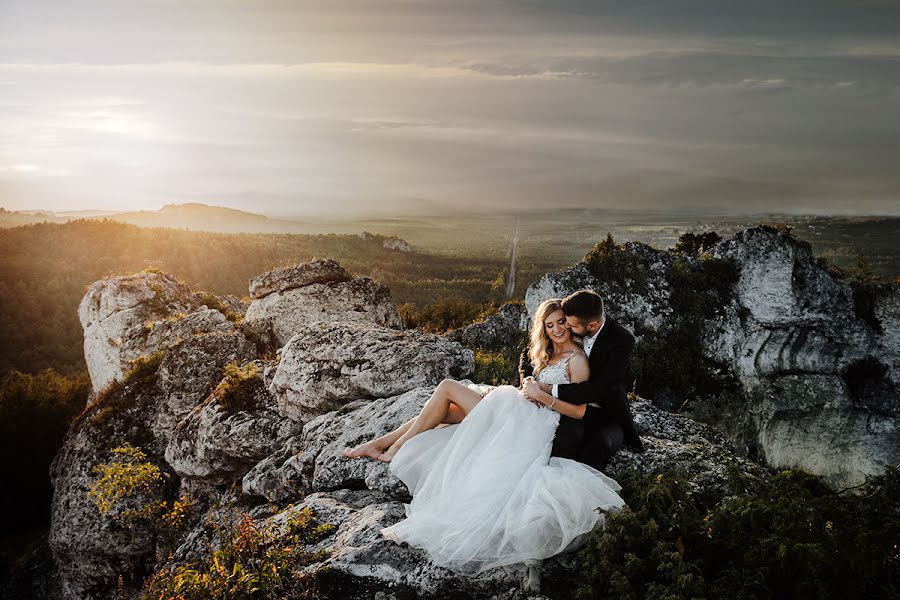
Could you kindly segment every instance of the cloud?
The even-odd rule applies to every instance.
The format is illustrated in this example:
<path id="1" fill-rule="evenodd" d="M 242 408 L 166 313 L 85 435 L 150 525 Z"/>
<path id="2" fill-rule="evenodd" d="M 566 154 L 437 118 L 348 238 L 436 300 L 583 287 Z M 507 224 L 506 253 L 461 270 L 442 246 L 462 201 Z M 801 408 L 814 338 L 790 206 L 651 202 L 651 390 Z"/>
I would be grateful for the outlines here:
<path id="1" fill-rule="evenodd" d="M 136 0 L 127 5 L 97 0 L 75 3 L 8 1 L 0 9 L 0 165 L 31 165 L 45 173 L 69 171 L 66 177 L 37 177 L 33 171 L 0 167 L 0 189 L 19 206 L 149 208 L 186 198 L 213 203 L 224 200 L 279 214 L 294 210 L 370 211 L 376 202 L 384 211 L 544 207 L 550 201 L 572 206 L 729 207 L 736 211 L 795 205 L 826 210 L 846 209 L 852 201 L 866 210 L 894 210 L 900 188 L 895 161 L 900 152 L 900 22 L 897 3 L 836 0 L 738 3 L 694 0 L 506 2 L 331 1 L 246 3 L 235 0 Z"/>
<path id="2" fill-rule="evenodd" d="M 674 86 L 683 85 L 702 87 L 716 85 L 737 85 L 749 88 L 763 87 L 798 88 L 843 88 L 854 85 L 861 90 L 889 91 L 900 86 L 900 56 L 857 55 L 811 56 L 788 56 L 718 52 L 654 52 L 621 58 L 602 56 L 569 56 L 504 62 L 470 61 L 460 66 L 474 71 L 499 76 L 549 76 L 594 79 L 605 82 L 639 86 L 656 85 Z"/>

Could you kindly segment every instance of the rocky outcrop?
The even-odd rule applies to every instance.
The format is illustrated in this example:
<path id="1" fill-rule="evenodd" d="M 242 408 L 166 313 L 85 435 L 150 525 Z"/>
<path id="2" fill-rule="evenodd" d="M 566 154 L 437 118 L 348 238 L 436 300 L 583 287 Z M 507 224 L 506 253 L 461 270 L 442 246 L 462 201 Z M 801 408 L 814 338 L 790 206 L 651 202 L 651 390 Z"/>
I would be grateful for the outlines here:
<path id="1" fill-rule="evenodd" d="M 403 327 L 403 322 L 392 301 L 389 289 L 367 277 L 351 278 L 349 274 L 333 260 L 320 260 L 288 268 L 279 268 L 251 279 L 251 295 L 254 299 L 246 311 L 245 322 L 270 329 L 279 347 L 287 344 L 291 337 L 307 326 L 319 322 L 366 323 L 388 328 L 399 329 Z"/>
<path id="2" fill-rule="evenodd" d="M 398 330 L 399 318 L 386 289 L 365 278 L 353 278 L 331 260 L 274 271 L 254 280 L 257 302 L 301 292 L 279 305 L 274 330 L 279 331 L 278 319 L 301 324 L 284 344 L 278 344 L 267 315 L 255 322 L 236 323 L 209 304 L 234 313 L 235 303 L 191 291 L 168 275 L 149 273 L 100 281 L 92 285 L 82 304 L 87 348 L 104 347 L 87 358 L 101 390 L 72 428 L 52 466 L 54 493 L 50 544 L 66 599 L 113 598 L 120 575 L 127 586 L 156 569 L 165 533 L 158 522 L 143 517 L 124 526 L 113 512 L 102 516 L 88 492 L 98 476 L 93 467 L 110 459 L 112 449 L 127 445 L 138 447 L 165 476 L 165 485 L 125 503 L 169 503 L 187 493 L 203 511 L 226 498 L 232 507 L 236 501 L 223 492 L 302 436 L 304 421 L 341 405 L 361 406 L 370 400 L 435 385 L 444 377 L 461 377 L 473 369 L 472 352 L 438 336 Z M 202 540 L 205 519 L 198 519 L 184 539 Z M 103 347 L 99 336 L 119 333 L 124 339 Z M 123 369 L 129 359 L 143 356 L 145 360 L 132 372 Z M 352 301 L 348 305 L 335 302 L 343 293 Z M 312 304 L 297 301 L 305 293 Z M 317 296 L 323 289 L 333 297 Z"/>
<path id="3" fill-rule="evenodd" d="M 279 365 L 270 389 L 277 399 L 282 413 L 292 419 L 301 421 L 334 409 L 356 398 L 381 398 L 396 395 L 417 387 L 435 385 L 445 378 L 460 378 L 474 371 L 473 352 L 438 336 L 411 331 L 398 331 L 372 325 L 352 323 L 318 323 L 299 330 L 284 347 Z"/>
<path id="4" fill-rule="evenodd" d="M 183 336 L 184 330 L 177 327 L 167 328 L 167 335 L 147 339 L 154 321 L 166 317 L 177 319 L 177 315 L 194 311 L 201 303 L 186 286 L 170 275 L 149 272 L 140 274 L 113 277 L 95 282 L 90 286 L 78 307 L 78 315 L 84 331 L 84 354 L 95 394 L 112 380 L 121 380 L 130 361 L 144 354 L 175 343 Z M 198 325 L 215 326 L 206 319 L 197 318 Z"/>
<path id="5" fill-rule="evenodd" d="M 227 484 L 240 479 L 261 459 L 281 447 L 285 440 L 300 431 L 300 426 L 278 413 L 274 399 L 266 389 L 262 376 L 258 374 L 240 383 L 246 391 L 246 399 L 225 401 L 227 392 L 219 388 L 177 424 L 165 452 L 165 460 L 180 477 L 213 484 Z M 264 369 L 260 360 L 253 365 Z"/>
<path id="6" fill-rule="evenodd" d="M 185 338 L 167 351 L 157 372 L 157 385 L 159 389 L 157 400 L 159 407 L 150 417 L 150 429 L 164 435 L 168 441 L 169 432 L 197 406 L 204 401 L 221 379 L 225 366 L 231 363 L 242 365 L 257 358 L 257 347 L 240 331 L 235 329 L 227 332 L 200 332 Z"/>
<path id="7" fill-rule="evenodd" d="M 383 243 L 383 247 L 389 250 L 407 253 L 411 252 L 411 248 L 407 242 L 399 238 L 388 238 Z"/>
<path id="8" fill-rule="evenodd" d="M 898 284 L 876 286 L 870 297 L 862 299 L 846 280 L 837 279 L 818 265 L 809 245 L 767 226 L 745 230 L 713 247 L 709 257 L 682 257 L 638 243 L 627 243 L 598 265 L 585 261 L 564 272 L 548 274 L 529 288 L 525 299 L 530 315 L 546 297 L 562 297 L 579 289 L 592 288 L 605 297 L 614 317 L 641 337 L 671 330 L 685 316 L 674 309 L 673 293 L 686 293 L 678 287 L 685 269 L 699 269 L 710 259 L 726 259 L 736 267 L 737 277 L 726 298 L 708 300 L 718 306 L 701 324 L 698 363 L 708 363 L 711 377 L 732 376 L 738 383 L 737 393 L 690 399 L 686 409 L 697 418 L 719 425 L 742 454 L 777 468 L 801 467 L 826 477 L 835 488 L 860 484 L 867 475 L 881 473 L 886 465 L 900 463 L 900 357 L 897 326 L 900 313 Z M 624 264 L 630 267 L 619 272 L 594 273 Z M 687 290 L 700 295 L 705 290 Z"/>
<path id="9" fill-rule="evenodd" d="M 432 388 L 420 388 L 398 396 L 370 402 L 361 402 L 323 415 L 307 423 L 301 436 L 291 439 L 286 446 L 263 461 L 243 478 L 244 493 L 259 495 L 273 502 L 292 502 L 313 490 L 357 489 L 364 487 L 369 490 L 383 492 L 402 498 L 406 496 L 404 485 L 389 472 L 387 464 L 371 460 L 348 460 L 339 453 L 344 447 L 351 447 L 392 430 L 415 416 L 431 394 Z M 660 410 L 644 399 L 631 403 L 635 422 L 649 450 L 641 454 L 622 449 L 610 465 L 610 471 L 622 472 L 629 470 L 649 473 L 672 469 L 681 469 L 704 480 L 714 489 L 724 483 L 724 468 L 730 461 L 740 465 L 746 472 L 760 476 L 765 472 L 760 467 L 735 455 L 724 434 L 713 427 Z M 421 435 L 441 436 L 451 435 L 455 425 L 445 425 Z M 491 388 L 462 380 L 481 393 Z"/>
<path id="10" fill-rule="evenodd" d="M 123 288 L 126 299 L 111 297 L 116 284 L 96 282 L 86 298 L 85 336 L 147 328 L 132 341 L 135 355 L 157 357 L 103 392 L 73 426 L 52 466 L 54 494 L 50 544 L 66 600 L 114 598 L 119 575 L 127 588 L 166 563 L 160 528 L 147 520 L 125 529 L 110 516 L 101 516 L 87 491 L 98 475 L 92 469 L 122 443 L 140 447 L 168 478 L 146 501 L 168 502 L 190 493 L 197 510 L 176 542 L 171 565 L 197 560 L 218 544 L 215 524 L 226 525 L 233 514 L 248 513 L 261 525 L 283 529 L 304 508 L 313 508 L 319 521 L 337 526 L 317 547 L 329 551 L 323 564 L 353 581 L 372 583 L 365 589 L 404 590 L 423 596 L 523 599 L 518 580 L 501 568 L 469 579 L 432 565 L 419 550 L 386 542 L 378 530 L 403 518 L 410 493 L 383 462 L 344 458 L 339 451 L 394 429 L 416 415 L 441 379 L 470 377 L 474 366 L 472 351 L 447 338 L 402 330 L 388 292 L 367 278 L 354 278 L 331 260 L 278 269 L 253 280 L 253 300 L 244 323 L 235 323 L 166 276 L 147 273 Z M 872 299 L 861 318 L 858 299 L 838 281 L 819 280 L 801 246 L 765 230 L 746 232 L 737 244 L 720 243 L 713 251 L 740 263 L 740 276 L 715 316 L 702 323 L 702 355 L 738 379 L 742 395 L 701 406 L 715 427 L 664 410 L 642 398 L 631 402 L 635 422 L 646 449 L 642 454 L 620 449 L 605 471 L 613 477 L 682 469 L 692 475 L 695 494 L 721 494 L 730 468 L 763 478 L 767 470 L 748 459 L 746 445 L 735 451 L 733 441 L 751 440 L 771 464 L 799 463 L 848 480 L 896 450 L 896 400 L 886 400 L 875 390 L 893 390 L 897 368 L 897 296 L 893 287 Z M 599 278 L 589 263 L 544 278 L 529 289 L 525 305 L 531 313 L 539 300 L 591 286 L 606 294 L 616 318 L 649 336 L 677 318 L 671 307 L 680 294 L 670 272 L 685 267 L 681 258 L 641 245 L 629 245 L 623 278 Z M 522 335 L 523 309 L 504 308 L 494 321 L 472 329 L 463 339 L 498 343 L 505 332 Z M 767 281 L 767 270 L 775 270 L 793 301 L 753 291 Z M 164 278 L 184 302 L 153 304 L 157 295 L 141 294 Z M 545 561 L 546 573 L 565 579 L 572 557 Z M 459 425 L 446 425 L 420 435 L 450 436 Z M 98 365 L 115 364 L 99 351 L 92 360 Z M 778 309 L 744 304 L 778 302 Z M 777 270 L 793 263 L 791 278 Z M 831 298 L 803 299 L 808 292 Z M 154 327 L 142 326 L 152 311 Z"/>
<path id="11" fill-rule="evenodd" d="M 385 463 L 369 460 L 348 460 L 339 453 L 344 447 L 352 447 L 394 429 L 408 420 L 415 417 L 433 390 L 433 386 L 411 390 L 400 395 L 368 402 L 364 401 L 346 405 L 339 410 L 319 416 L 305 425 L 302 435 L 289 441 L 285 447 L 263 461 L 244 477 L 242 486 L 245 493 L 256 494 L 274 502 L 290 502 L 313 490 L 328 490 L 365 487 L 371 490 L 403 495 L 405 491 L 401 482 L 391 475 Z"/>
<path id="12" fill-rule="evenodd" d="M 408 490 L 390 472 L 386 464 L 364 459 L 348 460 L 340 456 L 340 450 L 389 431 L 415 415 L 430 395 L 430 389 L 423 388 L 392 398 L 362 403 L 323 415 L 307 424 L 301 437 L 294 439 L 283 449 L 259 464 L 243 480 L 244 493 L 260 495 L 275 503 L 295 502 L 292 512 L 310 505 L 339 527 L 335 537 L 323 545 L 333 552 L 327 564 L 350 575 L 375 578 L 390 585 L 407 585 L 421 595 L 433 595 L 451 589 L 486 598 L 516 589 L 517 581 L 501 568 L 492 570 L 471 581 L 432 565 L 414 547 L 389 545 L 378 533 L 379 529 L 394 523 L 406 516 L 402 504 L 408 500 Z M 647 449 L 642 454 L 621 449 L 605 471 L 615 477 L 630 472 L 655 473 L 677 469 L 692 475 L 696 494 L 724 493 L 729 466 L 752 476 L 764 477 L 767 473 L 760 466 L 736 456 L 723 434 L 714 428 L 658 409 L 646 400 L 636 400 L 632 405 L 636 424 Z M 451 436 L 456 425 L 447 425 L 420 435 Z M 550 559 L 544 566 L 548 571 L 563 570 L 567 565 Z"/>
<path id="13" fill-rule="evenodd" d="M 411 248 L 405 240 L 397 237 L 387 237 L 370 233 L 366 231 L 362 231 L 359 235 L 360 238 L 367 241 L 376 243 L 381 242 L 381 247 L 387 250 L 402 252 L 406 253 L 411 252 Z"/>
<path id="14" fill-rule="evenodd" d="M 253 278 L 249 281 L 249 294 L 252 299 L 260 299 L 274 292 L 281 292 L 314 284 L 342 283 L 351 280 L 352 276 L 335 260 L 316 260 L 287 267 L 277 268 Z"/>
<path id="15" fill-rule="evenodd" d="M 480 322 L 469 325 L 451 332 L 447 337 L 469 348 L 481 348 L 496 350 L 509 346 L 511 342 L 523 336 L 529 327 L 529 321 L 527 309 L 524 304 L 510 302 L 501 306 L 497 314 L 491 316 Z"/>

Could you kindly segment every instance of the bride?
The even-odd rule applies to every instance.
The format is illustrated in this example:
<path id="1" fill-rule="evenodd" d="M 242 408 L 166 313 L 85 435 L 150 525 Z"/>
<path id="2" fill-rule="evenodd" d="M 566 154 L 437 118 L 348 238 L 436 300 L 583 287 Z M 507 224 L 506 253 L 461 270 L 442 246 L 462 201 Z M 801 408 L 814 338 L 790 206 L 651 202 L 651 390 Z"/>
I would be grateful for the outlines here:
<path id="1" fill-rule="evenodd" d="M 549 405 L 527 399 L 520 389 L 507 385 L 492 388 L 484 397 L 474 388 L 452 380 L 443 380 L 417 416 L 390 433 L 342 453 L 351 458 L 366 456 L 391 463 L 389 468 L 408 488 L 413 500 L 405 506 L 407 518 L 380 531 L 385 538 L 424 549 L 433 563 L 463 574 L 476 574 L 500 565 L 513 570 L 538 564 L 542 559 L 578 548 L 592 530 L 605 528 L 605 511 L 623 508 L 619 483 L 590 466 L 570 459 L 550 456 L 560 414 L 582 419 L 586 407 L 554 399 Z M 572 334 L 558 300 L 543 301 L 535 313 L 529 354 L 537 380 L 542 383 L 575 383 L 588 380 L 588 361 L 577 340 Z"/>

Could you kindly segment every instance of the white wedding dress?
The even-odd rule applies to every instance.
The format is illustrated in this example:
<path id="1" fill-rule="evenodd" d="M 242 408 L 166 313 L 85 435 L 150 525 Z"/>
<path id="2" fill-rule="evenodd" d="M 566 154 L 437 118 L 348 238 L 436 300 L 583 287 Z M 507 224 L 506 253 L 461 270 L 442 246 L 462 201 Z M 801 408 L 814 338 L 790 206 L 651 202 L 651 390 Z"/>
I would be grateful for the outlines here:
<path id="1" fill-rule="evenodd" d="M 405 506 L 406 518 L 380 531 L 385 538 L 424 549 L 433 563 L 460 573 L 473 575 L 502 565 L 510 572 L 580 546 L 592 530 L 606 528 L 604 511 L 619 510 L 626 504 L 617 493 L 622 486 L 595 468 L 573 460 L 550 456 L 560 414 L 555 411 L 533 405 L 513 386 L 506 385 L 493 388 L 459 424 L 449 425 L 419 433 L 405 443 L 390 462 L 390 470 L 405 483 L 413 499 Z M 566 358 L 540 372 L 537 378 L 542 383 L 569 383 Z"/>

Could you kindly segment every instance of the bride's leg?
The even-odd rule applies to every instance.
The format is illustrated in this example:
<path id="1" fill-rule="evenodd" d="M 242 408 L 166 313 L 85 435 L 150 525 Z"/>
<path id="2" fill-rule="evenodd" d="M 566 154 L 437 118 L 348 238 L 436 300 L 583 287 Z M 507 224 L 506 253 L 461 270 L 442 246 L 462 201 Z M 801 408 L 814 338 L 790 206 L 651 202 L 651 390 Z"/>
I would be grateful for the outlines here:
<path id="1" fill-rule="evenodd" d="M 404 434 L 408 431 L 415 421 L 417 417 L 413 417 L 392 431 L 379 437 L 359 445 L 353 448 L 344 448 L 341 453 L 344 457 L 353 458 L 366 457 L 377 458 L 382 454 Z M 459 424 L 465 416 L 466 412 L 461 408 L 455 404 L 451 404 L 446 416 L 442 422 L 448 424 Z"/>
<path id="2" fill-rule="evenodd" d="M 386 450 L 410 428 L 415 420 L 415 416 L 392 431 L 352 448 L 344 448 L 341 453 L 344 457 L 355 458 L 365 457 L 376 458 Z"/>
<path id="3" fill-rule="evenodd" d="M 445 379 L 437 387 L 409 428 L 393 442 L 387 450 L 376 458 L 385 462 L 389 462 L 406 441 L 418 433 L 431 429 L 444 422 L 450 415 L 452 406 L 456 406 L 463 414 L 459 418 L 459 422 L 469 413 L 482 398 L 479 393 L 464 385 L 452 379 Z"/>

